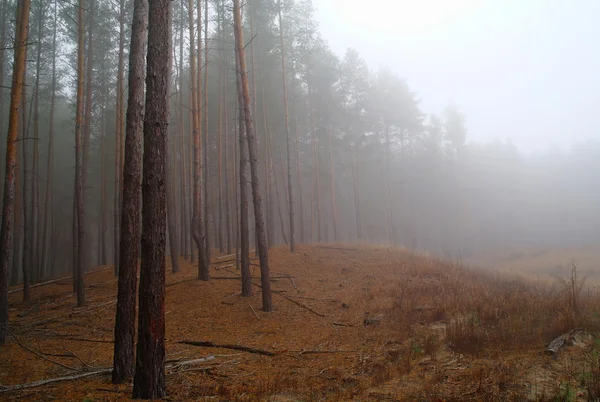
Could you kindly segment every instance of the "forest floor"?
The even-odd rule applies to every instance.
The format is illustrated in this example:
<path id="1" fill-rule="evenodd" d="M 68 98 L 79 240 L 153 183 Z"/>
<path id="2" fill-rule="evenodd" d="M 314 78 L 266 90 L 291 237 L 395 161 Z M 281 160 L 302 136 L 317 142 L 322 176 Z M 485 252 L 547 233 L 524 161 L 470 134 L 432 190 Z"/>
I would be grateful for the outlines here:
<path id="1" fill-rule="evenodd" d="M 516 279 L 509 275 L 474 270 L 402 250 L 378 246 L 350 245 L 300 246 L 294 255 L 282 247 L 270 251 L 274 312 L 262 313 L 259 287 L 251 298 L 241 298 L 239 276 L 231 260 L 213 264 L 210 283 L 196 281 L 195 265 L 181 259 L 181 273 L 167 273 L 166 339 L 168 400 L 269 400 L 274 401 L 339 400 L 566 400 L 589 400 L 600 395 L 599 299 L 592 293 L 579 292 L 577 309 L 574 313 L 567 282 L 546 283 Z M 70 277 L 32 288 L 32 303 L 22 305 L 19 288 L 10 289 L 10 339 L 0 350 L 0 400 L 122 401 L 130 399 L 133 384 L 111 385 L 108 370 L 112 364 L 112 345 L 117 283 L 110 266 L 100 267 L 85 276 L 87 305 L 76 309 Z M 548 343 L 558 336 L 570 332 L 570 344 L 553 357 L 545 353 Z M 200 341 L 223 345 L 240 345 L 267 351 L 270 355 L 218 347 L 192 346 L 181 341 Z M 18 389 L 13 386 L 49 379 L 103 371 L 83 378 Z M 258 284 L 259 268 L 251 267 Z"/>

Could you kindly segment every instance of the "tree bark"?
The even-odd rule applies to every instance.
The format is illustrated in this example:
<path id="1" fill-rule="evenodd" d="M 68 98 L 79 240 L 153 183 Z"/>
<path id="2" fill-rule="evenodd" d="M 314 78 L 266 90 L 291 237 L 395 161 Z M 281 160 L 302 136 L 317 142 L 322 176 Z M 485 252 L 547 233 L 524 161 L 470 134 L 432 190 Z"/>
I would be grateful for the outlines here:
<path id="1" fill-rule="evenodd" d="M 0 345 L 4 345 L 8 331 L 8 301 L 9 263 L 12 251 L 12 225 L 15 194 L 15 172 L 17 151 L 16 144 L 18 129 L 19 108 L 21 103 L 21 94 L 23 78 L 29 21 L 30 0 L 23 0 L 18 3 L 18 14 L 15 38 L 15 44 L 9 120 L 7 139 L 2 221 L 0 229 Z"/>
<path id="2" fill-rule="evenodd" d="M 289 127 L 288 102 L 287 80 L 286 73 L 285 50 L 283 36 L 283 27 L 281 7 L 281 0 L 278 0 L 279 31 L 280 31 L 281 56 L 282 64 L 283 94 L 284 110 L 285 128 L 287 151 L 287 174 L 288 178 L 287 182 L 288 186 L 289 220 L 290 246 L 290 252 L 295 252 L 294 214 L 293 190 L 292 185 L 292 172 L 291 149 L 291 145 Z"/>
<path id="3" fill-rule="evenodd" d="M 253 125 L 251 110 L 251 103 L 246 65 L 242 28 L 242 24 L 239 0 L 234 0 L 234 19 L 235 39 L 239 60 L 239 70 L 241 78 L 245 124 L 246 130 L 248 150 L 250 159 L 252 188 L 255 219 L 256 232 L 261 273 L 263 310 L 269 312 L 273 310 L 270 284 L 270 277 L 268 259 L 268 248 L 266 243 L 264 223 L 261 201 L 256 140 Z"/>
<path id="4" fill-rule="evenodd" d="M 166 396 L 164 367 L 165 359 L 165 248 L 166 244 L 165 231 L 166 221 L 165 155 L 169 116 L 168 88 L 169 84 L 170 32 L 169 28 L 170 10 L 170 0 L 151 0 L 149 9 L 146 106 L 144 126 L 143 180 L 142 185 L 143 196 L 141 262 L 137 356 L 133 392 L 133 398 L 156 399 Z"/>
<path id="5" fill-rule="evenodd" d="M 139 256 L 140 228 L 140 190 L 142 170 L 141 163 L 142 154 L 141 150 L 144 113 L 145 50 L 147 45 L 148 0 L 135 0 L 129 58 L 128 89 L 128 101 L 126 121 L 125 163 L 123 175 L 123 197 L 119 257 L 120 255 L 116 319 L 114 333 L 115 339 L 112 380 L 116 385 L 132 377 L 133 372 L 133 350 L 135 326 L 135 302 L 137 282 L 137 271 Z"/>

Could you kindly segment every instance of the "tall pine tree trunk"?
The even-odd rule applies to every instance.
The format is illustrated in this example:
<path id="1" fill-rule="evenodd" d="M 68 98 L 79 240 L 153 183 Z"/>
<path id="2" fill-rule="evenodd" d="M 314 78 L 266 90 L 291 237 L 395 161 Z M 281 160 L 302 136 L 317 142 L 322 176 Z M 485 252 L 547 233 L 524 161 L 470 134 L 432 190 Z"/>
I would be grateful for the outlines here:
<path id="1" fill-rule="evenodd" d="M 281 7 L 281 0 L 278 0 L 279 32 L 280 31 L 281 56 L 282 64 L 283 92 L 285 128 L 287 151 L 287 174 L 289 214 L 290 251 L 295 252 L 294 214 L 294 207 L 292 183 L 292 172 L 291 149 L 291 145 L 289 127 L 288 104 L 287 78 L 286 73 L 285 51 L 283 35 L 283 27 Z"/>
<path id="2" fill-rule="evenodd" d="M 212 249 L 211 238 L 209 230 L 209 218 L 211 210 L 211 203 L 208 190 L 209 188 L 209 165 L 208 138 L 209 122 L 208 99 L 208 54 L 209 46 L 208 27 L 209 23 L 208 16 L 208 0 L 206 0 L 204 4 L 204 58 L 205 62 L 204 71 L 204 78 L 203 82 L 204 86 L 204 106 L 203 110 L 204 122 L 204 127 L 203 146 L 204 150 L 203 155 L 203 184 L 204 213 L 205 223 L 204 228 L 206 263 L 207 267 L 210 265 Z"/>
<path id="3" fill-rule="evenodd" d="M 193 145 L 193 204 L 192 235 L 198 251 L 198 278 L 203 281 L 207 281 L 210 279 L 209 270 L 205 256 L 205 246 L 202 210 L 202 204 L 201 193 L 202 189 L 201 170 L 201 137 L 199 119 L 197 79 L 195 51 L 194 27 L 193 14 L 193 1 L 189 0 L 188 4 L 189 8 L 190 64 L 190 73 L 191 89 L 190 94 L 192 102 L 192 123 Z M 199 28 L 202 26 L 199 21 Z"/>
<path id="4" fill-rule="evenodd" d="M 316 194 L 316 220 L 317 242 L 319 243 L 322 241 L 321 207 L 320 184 L 319 163 L 318 141 L 317 139 L 315 123 L 315 112 L 312 106 L 312 93 L 310 84 L 310 80 L 308 83 L 308 102 L 310 114 L 313 151 L 313 179 L 314 183 L 313 194 Z M 314 221 L 314 215 L 311 221 Z M 314 204 L 314 198 L 313 200 L 313 206 Z"/>
<path id="5" fill-rule="evenodd" d="M 238 115 L 239 123 L 238 133 L 239 151 L 239 178 L 240 200 L 240 207 L 239 218 L 240 224 L 239 228 L 240 240 L 240 256 L 242 283 L 242 297 L 250 297 L 252 294 L 252 289 L 249 254 L 249 238 L 248 215 L 247 171 L 247 158 L 245 129 L 243 111 L 244 104 L 241 83 L 241 76 L 239 70 L 239 54 L 236 48 L 236 79 L 238 103 L 239 111 Z"/>
<path id="6" fill-rule="evenodd" d="M 23 235 L 22 258 L 22 263 L 21 267 L 23 274 L 23 302 L 29 302 L 30 298 L 30 289 L 31 273 L 30 258 L 31 254 L 29 249 L 30 245 L 30 235 L 31 225 L 29 211 L 29 201 L 28 179 L 29 167 L 28 163 L 29 133 L 27 122 L 27 109 L 26 105 L 27 97 L 26 86 L 27 88 L 26 80 L 27 68 L 25 68 L 22 89 L 23 94 L 21 99 L 22 109 L 21 113 L 22 117 L 23 130 L 22 147 L 23 158 L 22 195 L 23 221 Z"/>
<path id="7" fill-rule="evenodd" d="M 146 92 L 146 103 L 144 129 L 143 177 L 142 188 L 143 196 L 141 261 L 137 355 L 133 392 L 133 398 L 157 399 L 166 396 L 165 381 L 165 252 L 166 241 L 165 236 L 166 216 L 165 160 L 166 140 L 168 134 L 169 104 L 168 98 L 169 86 L 170 31 L 169 27 L 170 11 L 170 0 L 154 0 L 150 3 L 148 31 L 148 45 Z"/>
<path id="8" fill-rule="evenodd" d="M 89 0 L 88 42 L 86 68 L 87 71 L 85 75 L 86 86 L 85 91 L 85 109 L 84 116 L 83 139 L 82 176 L 82 188 L 84 204 L 86 198 L 88 177 L 91 129 L 92 107 L 93 75 L 93 18 L 95 0 Z M 85 270 L 89 264 L 89 250 L 91 249 L 88 238 L 84 248 L 86 252 L 84 256 L 84 265 L 83 269 Z"/>
<path id="9" fill-rule="evenodd" d="M 85 246 L 84 242 L 85 232 L 83 191 L 82 160 L 82 129 L 83 107 L 84 56 L 84 0 L 79 0 L 78 7 L 78 23 L 77 76 L 76 105 L 75 138 L 75 193 L 76 215 L 77 241 L 75 249 L 77 253 L 77 257 L 74 266 L 77 273 L 76 287 L 77 299 L 77 306 L 82 307 L 85 303 L 83 275 L 83 270 Z"/>
<path id="10" fill-rule="evenodd" d="M 165 184 L 167 191 L 167 210 L 168 230 L 170 251 L 171 263 L 171 269 L 173 273 L 179 272 L 178 257 L 178 246 L 176 226 L 176 209 L 174 185 L 173 186 L 174 180 L 172 179 L 173 167 L 171 164 L 171 159 L 172 147 L 169 146 L 168 136 L 166 139 L 165 160 L 166 169 L 165 178 Z M 169 51 L 169 77 L 172 77 L 173 63 L 173 52 Z M 172 32 L 172 13 L 169 16 L 169 31 Z M 171 80 L 169 80 L 168 86 L 169 100 L 171 96 Z"/>
<path id="11" fill-rule="evenodd" d="M 45 4 L 38 4 L 37 27 L 37 37 L 38 39 L 36 61 L 36 78 L 34 90 L 34 127 L 32 173 L 32 193 L 31 214 L 32 228 L 31 226 L 32 248 L 32 254 L 30 259 L 33 273 L 33 279 L 40 282 L 43 278 L 42 270 L 40 269 L 39 252 L 40 230 L 39 207 L 39 140 L 40 136 L 39 121 L 39 96 L 42 46 L 41 42 L 43 33 L 44 10 Z"/>
<path id="12" fill-rule="evenodd" d="M 119 54 L 117 76 L 116 113 L 116 137 L 115 166 L 114 221 L 114 253 L 115 275 L 118 275 L 120 257 L 119 255 L 120 243 L 119 239 L 121 215 L 120 207 L 121 203 L 122 175 L 122 167 L 123 125 L 123 115 L 122 113 L 124 101 L 123 75 L 124 77 L 124 59 L 125 33 L 124 29 L 125 19 L 125 7 L 124 0 L 120 0 L 119 7 Z"/>
<path id="13" fill-rule="evenodd" d="M 334 238 L 335 242 L 339 241 L 337 222 L 337 211 L 335 197 L 335 188 L 334 171 L 332 151 L 332 137 L 331 128 L 329 125 L 327 129 L 328 133 L 328 145 L 329 157 L 330 179 L 331 205 L 334 234 Z"/>
<path id="14" fill-rule="evenodd" d="M 13 212 L 15 201 L 15 174 L 17 150 L 16 144 L 18 129 L 19 108 L 21 104 L 21 95 L 23 79 L 25 68 L 25 54 L 29 22 L 30 0 L 21 0 L 18 4 L 14 57 L 8 132 L 7 137 L 5 174 L 2 221 L 0 229 L 0 345 L 4 345 L 8 331 L 8 296 L 9 264 L 13 250 L 12 237 L 12 228 Z"/>
<path id="15" fill-rule="evenodd" d="M 297 172 L 298 192 L 298 207 L 300 226 L 300 242 L 304 244 L 304 224 L 303 207 L 302 184 L 302 175 L 300 165 L 300 141 L 299 126 L 297 112 L 297 107 L 296 107 L 294 119 L 295 119 L 295 132 L 296 154 L 296 161 L 297 165 L 296 168 Z"/>
<path id="16" fill-rule="evenodd" d="M 261 273 L 261 278 L 263 310 L 269 312 L 273 310 L 270 284 L 270 278 L 268 258 L 268 249 L 265 236 L 265 226 L 263 217 L 258 167 L 257 144 L 253 126 L 251 110 L 251 100 L 249 91 L 248 78 L 246 66 L 240 6 L 239 0 L 234 0 L 234 21 L 235 39 L 239 60 L 239 70 L 241 77 L 241 82 L 246 133 L 251 170 L 251 178 L 255 220 L 256 232 Z"/>
<path id="17" fill-rule="evenodd" d="M 117 307 L 114 334 L 115 338 L 112 380 L 115 384 L 121 383 L 133 376 L 133 348 L 134 344 L 137 273 L 139 255 L 140 229 L 140 190 L 142 170 L 141 162 L 142 154 L 142 133 L 144 129 L 144 105 L 145 51 L 148 39 L 146 32 L 148 24 L 148 0 L 135 0 L 130 50 L 129 54 L 128 99 L 126 129 L 125 156 L 122 215 L 121 223 L 119 277 L 118 284 Z"/>
<path id="18" fill-rule="evenodd" d="M 56 101 L 56 34 L 58 23 L 58 13 L 57 0 L 54 3 L 54 24 L 52 36 L 52 79 L 50 101 L 50 116 L 48 138 L 48 158 L 46 166 L 46 193 L 44 196 L 44 226 L 42 230 L 42 254 L 41 258 L 42 270 L 42 274 L 46 275 L 45 268 L 48 262 L 48 242 L 47 238 L 48 232 L 48 222 L 52 213 L 52 209 L 50 199 L 54 182 L 54 108 Z"/>

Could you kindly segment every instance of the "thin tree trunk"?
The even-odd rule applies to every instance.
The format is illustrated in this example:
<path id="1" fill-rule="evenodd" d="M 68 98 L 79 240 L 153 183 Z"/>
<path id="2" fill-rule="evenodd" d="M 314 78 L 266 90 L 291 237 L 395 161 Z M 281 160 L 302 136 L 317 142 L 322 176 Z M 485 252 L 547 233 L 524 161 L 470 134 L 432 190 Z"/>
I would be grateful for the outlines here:
<path id="1" fill-rule="evenodd" d="M 14 215 L 14 228 L 13 247 L 14 253 L 12 259 L 12 269 L 11 284 L 15 286 L 18 282 L 22 260 L 21 257 L 22 241 L 22 192 L 20 192 L 22 176 L 22 170 L 20 166 L 17 166 L 14 173 L 15 179 L 15 186 L 17 190 L 15 196 Z"/>
<path id="2" fill-rule="evenodd" d="M 223 161 L 222 155 L 223 151 L 222 143 L 223 139 L 223 119 L 224 99 L 223 82 L 224 68 L 221 64 L 221 60 L 223 59 L 223 52 L 221 49 L 218 54 L 219 62 L 219 115 L 218 138 L 217 144 L 218 164 L 218 179 L 217 183 L 218 189 L 218 204 L 214 206 L 218 209 L 218 241 L 219 251 L 222 255 L 224 253 L 223 222 L 223 207 L 222 203 L 223 197 L 222 173 Z M 224 29 L 223 14 L 224 13 L 222 1 L 220 1 L 219 10 L 219 26 L 221 43 L 224 44 L 224 37 L 223 33 Z"/>
<path id="3" fill-rule="evenodd" d="M 187 197 L 187 180 L 186 153 L 185 143 L 184 130 L 183 103 L 183 48 L 184 38 L 183 27 L 184 1 L 181 0 L 180 7 L 181 24 L 180 25 L 180 34 L 179 53 L 180 57 L 179 62 L 179 118 L 180 140 L 180 153 L 181 192 L 182 228 L 181 236 L 182 240 L 182 251 L 185 258 L 188 258 L 189 254 L 189 219 Z"/>
<path id="4" fill-rule="evenodd" d="M 85 108 L 84 117 L 83 140 L 82 175 L 82 192 L 83 202 L 85 203 L 87 188 L 88 171 L 90 146 L 91 128 L 92 107 L 93 53 L 93 17 L 95 1 L 90 0 L 89 3 L 88 40 L 87 59 L 87 71 L 85 75 L 86 85 L 85 92 Z M 86 243 L 84 248 L 86 252 L 84 256 L 84 265 L 82 269 L 86 270 L 89 263 L 89 257 L 88 253 L 91 248 L 89 244 Z"/>
<path id="5" fill-rule="evenodd" d="M 178 256 L 178 245 L 176 229 L 176 207 L 174 186 L 174 182 L 172 174 L 174 165 L 171 164 L 173 148 L 169 146 L 169 140 L 167 135 L 165 149 L 165 164 L 166 168 L 165 179 L 166 180 L 165 184 L 167 191 L 167 210 L 168 230 L 172 273 L 176 273 L 179 272 Z M 172 77 L 173 63 L 173 52 L 169 51 L 169 77 Z M 172 32 L 172 12 L 169 16 L 169 32 Z M 171 81 L 169 78 L 168 89 L 169 99 L 171 96 Z M 170 104 L 169 100 L 167 102 Z"/>
<path id="6" fill-rule="evenodd" d="M 170 161 L 171 157 L 170 153 L 172 152 L 169 148 L 167 138 L 166 165 L 168 169 L 166 174 L 167 202 L 167 212 L 169 241 L 172 273 L 176 273 L 179 272 L 178 256 L 178 251 L 179 247 L 177 238 L 176 227 L 176 210 L 175 212 L 176 205 L 174 197 L 174 187 L 171 175 L 173 168 Z"/>
<path id="7" fill-rule="evenodd" d="M 144 126 L 143 181 L 142 185 L 143 199 L 143 216 L 141 248 L 141 271 L 140 278 L 138 336 L 136 365 L 133 392 L 133 398 L 156 399 L 166 396 L 165 381 L 165 248 L 166 244 L 165 233 L 166 219 L 165 156 L 169 114 L 169 62 L 171 45 L 169 23 L 171 13 L 169 0 L 153 0 L 150 4 L 148 30 L 148 45 L 146 92 L 146 105 Z"/>
<path id="8" fill-rule="evenodd" d="M 270 135 L 268 135 L 267 140 L 269 144 L 269 153 L 270 153 L 273 165 L 273 174 L 275 191 L 277 199 L 277 209 L 279 216 L 281 231 L 284 242 L 287 246 L 289 244 L 286 235 L 284 221 L 279 190 L 277 178 L 277 172 L 274 165 L 275 163 L 273 156 L 274 155 L 273 150 L 272 143 Z M 282 163 L 282 174 L 283 172 L 283 161 Z M 267 133 L 269 130 L 267 127 Z M 271 205 L 272 209 L 274 207 Z M 284 187 L 285 190 L 285 184 Z"/>
<path id="9" fill-rule="evenodd" d="M 75 264 L 77 275 L 77 306 L 80 307 L 84 306 L 85 302 L 83 275 L 83 269 L 85 245 L 84 243 L 85 231 L 84 212 L 82 164 L 82 128 L 83 106 L 84 53 L 84 0 L 79 0 L 78 9 L 78 43 L 77 56 L 78 60 L 77 73 L 76 117 L 75 126 L 75 191 L 77 239 L 77 244 L 75 248 L 77 251 L 77 258 Z"/>
<path id="10" fill-rule="evenodd" d="M 288 193 L 289 197 L 288 201 L 289 205 L 289 222 L 290 244 L 290 251 L 295 252 L 294 214 L 294 207 L 292 183 L 292 172 L 291 149 L 291 145 L 289 127 L 288 104 L 287 79 L 286 73 L 285 50 L 283 36 L 283 27 L 281 7 L 281 0 L 278 0 L 279 29 L 280 33 L 281 54 L 282 66 L 283 90 L 284 113 L 285 123 L 285 128 L 287 151 L 287 159 Z"/>
<path id="11" fill-rule="evenodd" d="M 108 263 L 106 238 L 107 226 L 107 218 L 108 214 L 107 209 L 107 188 L 106 157 L 106 106 L 107 88 L 105 76 L 103 73 L 102 83 L 102 87 L 101 124 L 101 214 L 100 251 L 100 264 L 105 265 Z M 101 65 L 102 70 L 105 71 L 104 60 L 102 60 Z"/>
<path id="12" fill-rule="evenodd" d="M 388 241 L 390 245 L 396 245 L 395 237 L 393 231 L 393 224 L 392 201 L 391 174 L 391 145 L 389 133 L 389 126 L 386 125 L 385 131 L 386 151 L 386 194 L 386 219 L 388 223 Z"/>
<path id="13" fill-rule="evenodd" d="M 357 160 L 355 163 L 355 158 L 352 154 L 352 149 L 351 151 L 351 167 L 353 183 L 354 198 L 355 204 L 356 224 L 358 240 L 362 240 L 362 236 L 360 210 L 360 204 L 359 181 L 359 165 Z M 358 151 L 356 157 L 358 159 Z"/>
<path id="14" fill-rule="evenodd" d="M 300 225 L 300 242 L 304 244 L 304 224 L 303 207 L 302 184 L 302 175 L 300 165 L 300 139 L 298 119 L 297 112 L 297 107 L 295 113 L 295 130 L 296 142 L 296 160 L 297 164 L 296 171 L 297 169 L 298 192 L 298 197 L 299 201 L 298 206 Z"/>
<path id="15" fill-rule="evenodd" d="M 265 201 L 266 207 L 265 207 L 267 218 L 267 232 L 268 246 L 272 247 L 274 243 L 274 238 L 275 234 L 273 213 L 274 215 L 274 209 L 272 201 L 271 180 L 271 168 L 272 152 L 270 152 L 271 145 L 269 131 L 268 113 L 266 103 L 263 69 L 262 64 L 260 64 L 261 92 L 263 115 L 264 136 L 265 170 Z"/>
<path id="16" fill-rule="evenodd" d="M 315 123 L 315 112 L 312 106 L 312 92 L 309 80 L 308 85 L 308 102 L 310 114 L 313 151 L 313 165 L 315 186 L 313 190 L 316 190 L 316 208 L 317 242 L 321 243 L 322 239 L 321 208 L 320 183 L 319 164 L 319 159 L 318 144 Z"/>
<path id="17" fill-rule="evenodd" d="M 208 26 L 209 22 L 208 17 L 208 0 L 205 1 L 204 16 L 204 58 L 205 62 L 204 71 L 204 107 L 203 111 L 204 121 L 204 129 L 203 144 L 204 148 L 203 157 L 204 192 L 203 197 L 204 201 L 204 217 L 206 223 L 204 227 L 206 266 L 210 265 L 212 249 L 210 238 L 211 238 L 209 228 L 209 218 L 211 210 L 211 203 L 208 190 L 209 188 L 209 165 L 208 138 L 209 122 L 208 99 L 208 51 L 209 47 Z"/>
<path id="18" fill-rule="evenodd" d="M 30 259 L 33 272 L 33 279 L 40 282 L 43 278 L 43 274 L 40 268 L 39 254 L 40 250 L 39 245 L 40 237 L 39 200 L 39 131 L 39 83 L 41 67 L 41 58 L 42 48 L 41 43 L 45 4 L 38 4 L 37 29 L 37 37 L 39 42 L 37 45 L 36 68 L 36 78 L 34 90 L 34 129 L 33 150 L 32 173 L 32 204 L 31 215 L 32 225 L 31 230 L 32 244 L 32 254 Z"/>
<path id="19" fill-rule="evenodd" d="M 3 203 L 2 224 L 0 230 L 0 345 L 4 345 L 8 331 L 8 299 L 9 263 L 13 249 L 11 240 L 13 212 L 15 196 L 15 185 L 14 180 L 17 152 L 16 143 L 18 131 L 18 124 L 19 108 L 21 104 L 21 96 L 25 67 L 25 55 L 29 22 L 30 0 L 18 1 L 17 24 L 16 28 L 14 57 L 8 132 L 7 137 L 5 177 Z"/>
<path id="20" fill-rule="evenodd" d="M 263 310 L 269 312 L 273 310 L 270 284 L 270 277 L 268 259 L 268 249 L 265 236 L 265 226 L 263 216 L 261 201 L 256 139 L 253 126 L 251 111 L 251 103 L 249 89 L 242 28 L 242 24 L 239 0 L 234 0 L 234 23 L 236 47 L 239 55 L 239 68 L 243 98 L 244 116 L 251 170 L 251 177 L 257 239 L 261 273 L 261 278 Z"/>
<path id="21" fill-rule="evenodd" d="M 23 135 L 22 141 L 23 163 L 22 189 L 23 227 L 22 265 L 23 279 L 23 303 L 29 302 L 30 298 L 30 284 L 31 278 L 30 253 L 29 249 L 30 245 L 30 235 L 31 225 L 29 212 L 28 167 L 28 163 L 29 133 L 27 121 L 27 112 L 26 108 L 27 100 L 26 84 L 27 78 L 26 66 L 25 68 L 22 89 L 23 94 L 21 100 L 22 108 L 21 115 L 22 113 Z M 26 55 L 27 58 L 27 50 Z"/>
<path id="22" fill-rule="evenodd" d="M 331 205 L 332 210 L 332 214 L 334 234 L 334 239 L 336 243 L 339 239 L 337 225 L 337 211 L 335 197 L 335 189 L 334 170 L 332 152 L 332 137 L 331 128 L 329 125 L 328 130 L 329 156 L 330 178 Z"/>
<path id="23" fill-rule="evenodd" d="M 226 252 L 228 255 L 232 253 L 231 234 L 231 230 L 230 223 L 231 219 L 229 187 L 230 182 L 229 179 L 229 160 L 228 135 L 229 137 L 228 122 L 229 115 L 228 108 L 228 98 L 227 100 L 228 88 L 227 84 L 228 80 L 227 55 L 225 53 L 224 68 L 223 72 L 224 76 L 224 144 L 223 142 L 224 150 L 224 175 L 225 179 L 224 184 L 224 190 L 225 210 L 224 217 L 226 244 Z"/>
<path id="24" fill-rule="evenodd" d="M 197 80 L 194 31 L 193 10 L 193 1 L 189 0 L 188 4 L 189 8 L 190 62 L 190 73 L 191 89 L 190 94 L 192 102 L 192 117 L 193 149 L 194 153 L 193 162 L 193 189 L 194 195 L 193 204 L 192 235 L 198 251 L 198 278 L 203 281 L 210 280 L 209 267 L 206 263 L 205 252 L 204 228 L 203 226 L 201 189 L 202 191 L 201 164 L 201 136 L 199 118 Z M 199 28 L 202 26 L 199 20 Z"/>
<path id="25" fill-rule="evenodd" d="M 55 1 L 54 6 L 53 46 L 52 49 L 52 75 L 51 94 L 48 143 L 48 152 L 46 172 L 47 176 L 46 189 L 44 207 L 44 215 L 42 249 L 41 261 L 44 268 L 47 261 L 47 254 L 48 242 L 47 238 L 48 230 L 48 221 L 52 212 L 50 200 L 53 187 L 53 178 L 54 166 L 53 162 L 54 152 L 54 119 L 56 92 L 56 47 L 57 27 L 58 23 L 57 18 L 57 1 Z"/>
<path id="26" fill-rule="evenodd" d="M 114 330 L 115 341 L 113 361 L 112 382 L 118 384 L 132 377 L 134 365 L 133 352 L 135 325 L 135 303 L 139 254 L 140 228 L 140 190 L 142 170 L 141 162 L 142 156 L 142 132 L 144 128 L 144 106 L 145 50 L 148 42 L 146 31 L 148 24 L 148 0 L 135 0 L 129 60 L 127 117 L 126 122 L 125 163 L 123 175 L 123 202 L 122 206 L 120 255 L 116 319 Z"/>
<path id="27" fill-rule="evenodd" d="M 122 170 L 123 163 L 122 158 L 123 152 L 121 148 L 123 147 L 123 118 L 124 90 L 123 86 L 124 68 L 124 62 L 125 30 L 124 26 L 125 18 L 125 4 L 124 0 L 120 0 L 119 11 L 119 53 L 117 77 L 116 124 L 116 145 L 115 168 L 115 190 L 114 209 L 115 213 L 114 220 L 114 253 L 115 275 L 118 275 L 120 258 L 119 254 L 120 244 L 119 237 L 120 231 L 121 213 L 120 208 L 122 196 Z"/>
<path id="28" fill-rule="evenodd" d="M 238 139 L 239 145 L 239 173 L 240 211 L 239 216 L 240 224 L 239 228 L 240 242 L 240 256 L 242 283 L 242 297 L 250 297 L 252 294 L 252 289 L 249 254 L 249 238 L 248 215 L 247 171 L 247 162 L 245 128 L 243 114 L 243 107 L 244 107 L 240 73 L 239 69 L 239 56 L 237 48 L 236 51 L 236 80 L 238 101 L 239 113 L 238 119 L 239 129 Z"/>

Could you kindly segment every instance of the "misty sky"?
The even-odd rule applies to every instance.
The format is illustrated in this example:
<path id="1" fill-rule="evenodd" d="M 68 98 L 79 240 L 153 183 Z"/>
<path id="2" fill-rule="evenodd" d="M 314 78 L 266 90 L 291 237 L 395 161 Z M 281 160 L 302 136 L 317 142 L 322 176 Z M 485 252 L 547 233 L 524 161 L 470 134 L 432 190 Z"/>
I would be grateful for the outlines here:
<path id="1" fill-rule="evenodd" d="M 600 139 L 600 118 L 596 117 L 600 106 L 600 53 L 598 46 L 600 35 L 600 0 L 370 0 L 313 0 L 323 36 L 335 52 L 342 55 L 347 47 L 355 47 L 373 69 L 386 64 L 407 80 L 412 89 L 418 93 L 424 112 L 441 112 L 449 101 L 453 100 L 467 116 L 470 140 L 510 139 L 526 152 L 557 147 L 563 148 L 575 141 L 591 138 Z"/>

